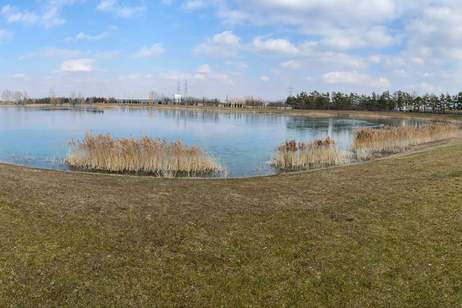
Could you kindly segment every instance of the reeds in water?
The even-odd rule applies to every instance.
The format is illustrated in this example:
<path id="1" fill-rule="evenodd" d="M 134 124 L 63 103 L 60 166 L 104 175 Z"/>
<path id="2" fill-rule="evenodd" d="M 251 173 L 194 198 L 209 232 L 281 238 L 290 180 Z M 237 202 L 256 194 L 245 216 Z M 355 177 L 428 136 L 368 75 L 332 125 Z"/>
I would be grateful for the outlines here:
<path id="1" fill-rule="evenodd" d="M 184 176 L 195 176 L 219 174 L 223 172 L 223 168 L 211 157 L 199 148 L 195 146 L 189 147 L 180 142 L 170 143 L 162 140 L 145 137 L 138 139 L 131 138 L 115 139 L 109 135 L 96 135 L 87 134 L 83 139 L 71 143 L 71 150 L 66 161 L 68 165 L 77 170 L 100 171 L 115 173 L 127 173 L 146 174 L 165 177 Z"/>
<path id="2" fill-rule="evenodd" d="M 354 138 L 352 149 L 358 160 L 366 160 L 370 159 L 376 155 L 402 152 L 411 146 L 438 140 L 441 140 L 457 136 L 459 133 L 459 127 L 447 124 L 435 124 L 417 127 L 411 126 L 376 128 L 364 128 L 357 131 Z"/>
<path id="3" fill-rule="evenodd" d="M 322 168 L 341 164 L 346 161 L 346 157 L 337 147 L 334 140 L 330 138 L 327 138 L 323 140 L 316 140 L 310 143 L 297 142 L 293 140 L 291 141 L 287 141 L 278 148 L 271 162 L 273 166 L 281 170 L 293 171 L 298 170 Z"/>

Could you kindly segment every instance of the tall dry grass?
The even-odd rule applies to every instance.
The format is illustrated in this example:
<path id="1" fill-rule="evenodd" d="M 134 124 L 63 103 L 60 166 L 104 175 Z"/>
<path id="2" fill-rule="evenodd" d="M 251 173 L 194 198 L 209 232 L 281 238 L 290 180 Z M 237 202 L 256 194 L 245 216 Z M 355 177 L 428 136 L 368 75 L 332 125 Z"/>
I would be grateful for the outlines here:
<path id="1" fill-rule="evenodd" d="M 400 127 L 370 128 L 359 129 L 356 133 L 353 142 L 352 149 L 358 160 L 367 160 L 379 154 L 396 153 L 406 150 L 411 146 L 428 142 L 445 139 L 457 136 L 459 133 L 459 127 L 447 124 L 434 124 L 417 127 L 406 126 Z"/>
<path id="2" fill-rule="evenodd" d="M 195 176 L 217 174 L 223 172 L 223 168 L 211 157 L 199 148 L 194 146 L 189 147 L 180 142 L 170 143 L 162 140 L 145 137 L 138 139 L 131 138 L 115 139 L 109 135 L 94 135 L 88 134 L 81 140 L 75 141 L 71 143 L 71 150 L 66 161 L 71 167 L 80 170 L 113 172 L 116 173 L 128 173 L 147 174 L 166 177 L 181 176 Z"/>
<path id="3" fill-rule="evenodd" d="M 337 147 L 334 140 L 330 138 L 327 138 L 323 140 L 318 140 L 308 143 L 297 142 L 293 140 L 291 141 L 287 141 L 280 146 L 279 146 L 270 164 L 279 169 L 284 170 L 292 171 L 306 169 L 313 169 L 327 167 L 341 164 L 346 161 L 346 157 Z"/>

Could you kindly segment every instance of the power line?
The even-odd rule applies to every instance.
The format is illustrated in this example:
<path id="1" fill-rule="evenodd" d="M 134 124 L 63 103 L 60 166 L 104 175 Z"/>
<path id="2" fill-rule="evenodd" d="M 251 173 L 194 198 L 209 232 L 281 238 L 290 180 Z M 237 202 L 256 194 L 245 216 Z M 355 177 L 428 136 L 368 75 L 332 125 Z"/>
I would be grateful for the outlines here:
<path id="1" fill-rule="evenodd" d="M 178 79 L 177 82 L 177 94 L 181 94 L 181 80 Z"/>
<path id="2" fill-rule="evenodd" d="M 184 96 L 185 98 L 188 97 L 188 80 L 184 80 Z"/>
<path id="3" fill-rule="evenodd" d="M 292 97 L 293 95 L 293 88 L 294 87 L 290 86 L 289 85 L 288 92 L 289 97 Z"/>

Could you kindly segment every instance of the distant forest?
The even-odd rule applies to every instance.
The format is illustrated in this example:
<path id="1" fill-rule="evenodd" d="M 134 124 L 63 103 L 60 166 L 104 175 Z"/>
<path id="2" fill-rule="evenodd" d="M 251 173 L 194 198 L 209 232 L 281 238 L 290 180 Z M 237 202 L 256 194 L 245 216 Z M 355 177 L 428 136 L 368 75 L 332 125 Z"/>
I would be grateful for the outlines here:
<path id="1" fill-rule="evenodd" d="M 431 94 L 420 96 L 401 91 L 391 93 L 387 91 L 381 94 L 361 95 L 354 93 L 345 94 L 340 92 L 324 93 L 314 91 L 312 92 L 303 92 L 295 96 L 288 97 L 287 104 L 297 109 L 339 110 L 381 111 L 405 111 L 418 112 L 449 113 L 462 112 L 462 92 L 456 95 L 443 94 L 439 96 Z"/>
<path id="2" fill-rule="evenodd" d="M 26 93 L 17 91 L 16 92 L 4 91 L 1 97 L 3 102 L 19 104 L 50 104 L 54 105 L 67 104 L 75 105 L 86 104 L 147 104 L 180 105 L 221 107 L 246 108 L 259 108 L 272 107 L 300 109 L 327 110 L 386 111 L 413 112 L 442 113 L 462 113 L 462 92 L 456 95 L 445 94 L 437 95 L 431 94 L 417 95 L 402 91 L 391 92 L 387 91 L 380 94 L 374 93 L 367 95 L 363 95 L 355 93 L 330 92 L 302 92 L 295 96 L 290 96 L 284 101 L 277 101 L 269 102 L 258 98 L 250 97 L 228 100 L 224 101 L 217 99 L 186 97 L 180 99 L 167 97 L 152 97 L 145 99 L 121 99 L 101 97 L 61 97 L 29 98 Z"/>

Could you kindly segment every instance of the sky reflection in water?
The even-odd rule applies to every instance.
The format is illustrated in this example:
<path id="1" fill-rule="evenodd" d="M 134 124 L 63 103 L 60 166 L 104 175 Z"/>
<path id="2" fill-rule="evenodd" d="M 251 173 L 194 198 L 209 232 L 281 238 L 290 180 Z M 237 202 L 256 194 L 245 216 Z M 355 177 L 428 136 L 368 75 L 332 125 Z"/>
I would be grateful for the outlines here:
<path id="1" fill-rule="evenodd" d="M 100 110 L 92 108 L 73 108 L 45 109 L 17 107 L 0 107 L 0 161 L 35 167 L 58 169 L 68 169 L 63 162 L 68 152 L 68 145 L 71 140 L 81 138 L 88 132 L 96 134 L 110 134 L 116 137 L 129 137 L 148 136 L 173 141 L 180 140 L 189 145 L 198 145 L 217 159 L 227 170 L 228 177 L 236 177 L 272 174 L 276 172 L 268 164 L 276 147 L 285 140 L 292 139 L 307 141 L 328 136 L 334 138 L 342 150 L 348 150 L 351 144 L 353 129 L 361 127 L 371 127 L 383 125 L 416 125 L 421 122 L 410 120 L 385 120 L 369 121 L 333 118 L 312 118 L 264 113 L 234 112 L 219 112 L 184 110 L 158 110 L 147 108 L 120 108 Z"/>

